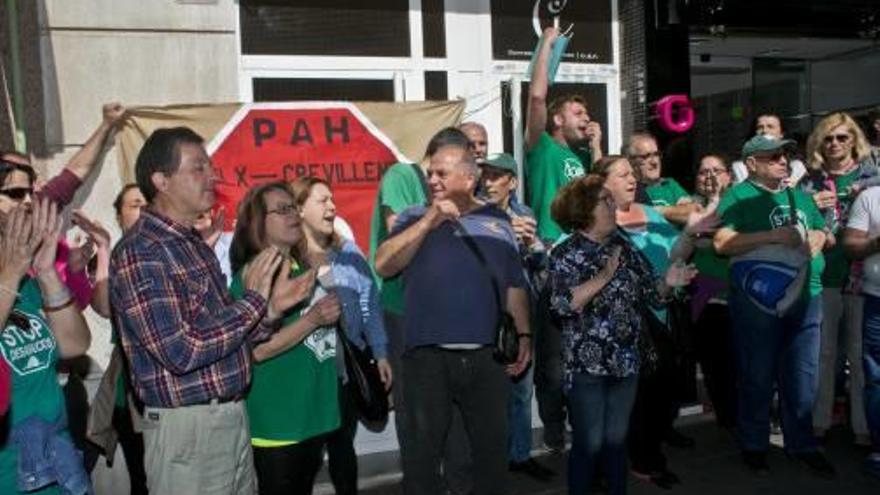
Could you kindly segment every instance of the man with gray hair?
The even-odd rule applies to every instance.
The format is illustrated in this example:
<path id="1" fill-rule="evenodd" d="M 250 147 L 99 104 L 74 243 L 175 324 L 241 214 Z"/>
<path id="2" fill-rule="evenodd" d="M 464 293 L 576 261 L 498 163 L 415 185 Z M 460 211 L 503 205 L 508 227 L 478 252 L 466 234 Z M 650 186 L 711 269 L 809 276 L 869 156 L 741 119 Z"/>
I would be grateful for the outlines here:
<path id="1" fill-rule="evenodd" d="M 686 223 L 690 213 L 699 208 L 691 199 L 689 195 L 675 179 L 662 177 L 662 154 L 659 150 L 656 138 L 650 133 L 642 131 L 632 134 L 623 148 L 623 152 L 630 161 L 638 176 L 640 185 L 649 200 L 648 204 L 662 214 L 667 221 L 682 226 Z"/>
<path id="2" fill-rule="evenodd" d="M 488 135 L 485 127 L 481 124 L 474 121 L 468 121 L 459 125 L 459 129 L 466 135 L 470 144 L 470 150 L 476 160 L 481 160 L 486 158 L 488 151 Z"/>
<path id="3" fill-rule="evenodd" d="M 408 495 L 443 494 L 440 465 L 453 407 L 459 408 L 468 433 L 474 462 L 475 494 L 507 494 L 507 429 L 506 410 L 510 386 L 508 375 L 518 375 L 526 368 L 530 357 L 528 297 L 515 235 L 506 214 L 495 206 L 482 203 L 474 195 L 479 173 L 474 159 L 466 145 L 448 145 L 439 148 L 431 158 L 427 173 L 431 205 L 409 208 L 399 216 L 389 237 L 379 248 L 376 257 L 376 270 L 380 276 L 389 277 L 402 274 L 404 282 L 406 352 L 403 357 L 405 406 L 411 434 L 419 440 L 412 443 L 403 457 L 404 490 Z M 506 367 L 494 362 L 492 349 L 500 314 L 504 309 L 512 316 L 520 336 L 518 361 Z"/>

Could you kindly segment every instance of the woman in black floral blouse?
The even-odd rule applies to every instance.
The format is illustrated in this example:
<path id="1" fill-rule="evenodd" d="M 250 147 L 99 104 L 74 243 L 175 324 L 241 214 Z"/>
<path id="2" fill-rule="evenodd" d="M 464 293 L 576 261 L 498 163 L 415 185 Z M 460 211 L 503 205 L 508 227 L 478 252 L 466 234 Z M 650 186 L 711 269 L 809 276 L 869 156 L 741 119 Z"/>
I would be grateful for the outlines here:
<path id="1" fill-rule="evenodd" d="M 695 274 L 690 267 L 672 266 L 662 281 L 655 278 L 650 265 L 617 230 L 615 216 L 616 205 L 600 176 L 588 176 L 570 183 L 560 191 L 551 207 L 554 220 L 572 234 L 552 251 L 550 263 L 551 305 L 562 324 L 564 381 L 568 397 L 573 433 L 573 443 L 569 461 L 569 494 L 589 494 L 596 460 L 603 453 L 610 494 L 623 494 L 626 489 L 626 438 L 630 414 L 636 393 L 640 360 L 637 346 L 642 327 L 642 309 L 645 304 L 660 306 L 671 286 L 687 283 Z"/>

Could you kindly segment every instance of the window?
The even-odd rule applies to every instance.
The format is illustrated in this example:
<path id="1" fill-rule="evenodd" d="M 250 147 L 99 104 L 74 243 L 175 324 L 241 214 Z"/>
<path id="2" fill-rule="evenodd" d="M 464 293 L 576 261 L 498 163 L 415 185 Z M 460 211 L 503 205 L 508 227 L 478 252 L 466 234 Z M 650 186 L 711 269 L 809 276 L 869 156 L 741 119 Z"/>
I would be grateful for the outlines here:
<path id="1" fill-rule="evenodd" d="M 367 2 L 356 0 L 306 0 L 293 3 L 285 0 L 241 0 L 240 17 L 242 44 L 242 54 L 247 55 L 280 55 L 363 56 L 410 57 L 409 10 L 409 0 L 371 0 Z"/>
<path id="2" fill-rule="evenodd" d="M 392 80 L 323 79 L 289 78 L 253 78 L 253 101 L 258 102 L 305 100 L 340 101 L 394 101 L 394 86 Z"/>

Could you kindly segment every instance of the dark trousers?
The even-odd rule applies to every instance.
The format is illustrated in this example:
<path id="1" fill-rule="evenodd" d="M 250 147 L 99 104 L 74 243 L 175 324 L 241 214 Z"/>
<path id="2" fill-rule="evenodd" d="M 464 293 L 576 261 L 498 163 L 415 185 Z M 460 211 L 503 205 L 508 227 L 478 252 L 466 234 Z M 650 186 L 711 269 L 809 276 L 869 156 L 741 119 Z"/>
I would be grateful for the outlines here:
<path id="1" fill-rule="evenodd" d="M 402 358 L 405 348 L 405 332 L 403 316 L 385 310 L 383 314 L 389 345 L 388 359 L 393 373 L 393 385 L 391 390 L 395 427 L 399 450 L 400 458 L 405 458 L 407 451 L 407 441 L 412 438 L 409 428 L 404 393 L 404 387 L 405 379 L 402 362 Z"/>
<path id="2" fill-rule="evenodd" d="M 679 388 L 676 382 L 680 378 L 672 350 L 672 344 L 668 336 L 655 335 L 654 341 L 660 356 L 656 371 L 640 373 L 637 393 L 631 417 L 629 437 L 627 442 L 632 469 L 642 473 L 651 473 L 666 470 L 666 458 L 662 451 L 663 440 L 677 416 L 679 403 L 677 399 Z"/>
<path id="3" fill-rule="evenodd" d="M 696 323 L 695 338 L 697 356 L 702 370 L 707 391 L 715 412 L 717 424 L 725 428 L 733 428 L 736 424 L 736 393 L 735 356 L 731 331 L 729 310 L 725 304 L 710 303 L 705 306 Z"/>
<path id="4" fill-rule="evenodd" d="M 565 396 L 563 392 L 562 365 L 561 331 L 555 324 L 552 316 L 549 311 L 549 291 L 541 295 L 537 310 L 539 317 L 535 327 L 535 395 L 537 400 L 539 416 L 544 426 L 544 442 L 551 446 L 564 447 L 565 436 L 566 408 Z"/>
<path id="5" fill-rule="evenodd" d="M 453 408 L 460 410 L 471 449 L 474 477 L 474 494 L 479 495 L 507 494 L 507 419 L 506 412 L 510 383 L 502 367 L 492 360 L 490 349 L 464 350 L 447 350 L 436 347 L 423 347 L 410 350 L 404 355 L 403 364 L 406 380 L 404 393 L 407 412 L 414 441 L 410 442 L 403 460 L 404 478 L 404 494 L 409 495 L 440 495 L 445 492 L 441 472 L 441 461 L 449 431 Z"/>
<path id="6" fill-rule="evenodd" d="M 253 447 L 254 464 L 257 476 L 260 495 L 310 495 L 313 489 L 314 481 L 322 463 L 323 450 L 326 440 L 325 436 L 319 436 L 291 445 L 279 447 Z"/>
<path id="7" fill-rule="evenodd" d="M 118 442 L 122 449 L 128 471 L 130 484 L 130 494 L 135 495 L 144 495 L 148 493 L 144 463 L 144 443 L 142 434 L 134 430 L 130 410 L 126 407 L 116 407 L 113 413 L 112 424 L 117 434 Z"/>
<path id="8" fill-rule="evenodd" d="M 358 420 L 355 408 L 348 387 L 338 383 L 341 421 L 340 428 L 326 436 L 326 445 L 328 456 L 329 472 L 336 495 L 353 495 L 357 493 L 357 483 L 358 473 L 357 458 L 354 448 L 354 440 L 357 428 Z"/>

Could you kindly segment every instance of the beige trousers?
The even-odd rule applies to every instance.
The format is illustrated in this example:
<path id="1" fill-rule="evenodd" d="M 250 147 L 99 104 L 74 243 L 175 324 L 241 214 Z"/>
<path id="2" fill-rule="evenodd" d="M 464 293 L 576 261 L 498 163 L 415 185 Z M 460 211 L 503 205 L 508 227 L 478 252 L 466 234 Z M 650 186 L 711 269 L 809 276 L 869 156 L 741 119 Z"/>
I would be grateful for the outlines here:
<path id="1" fill-rule="evenodd" d="M 145 465 L 148 489 L 152 495 L 179 494 L 222 495 L 252 495 L 258 493 L 247 417 L 243 400 L 226 403 L 190 406 L 170 409 L 146 407 L 144 411 L 143 431 L 145 451 Z"/>

